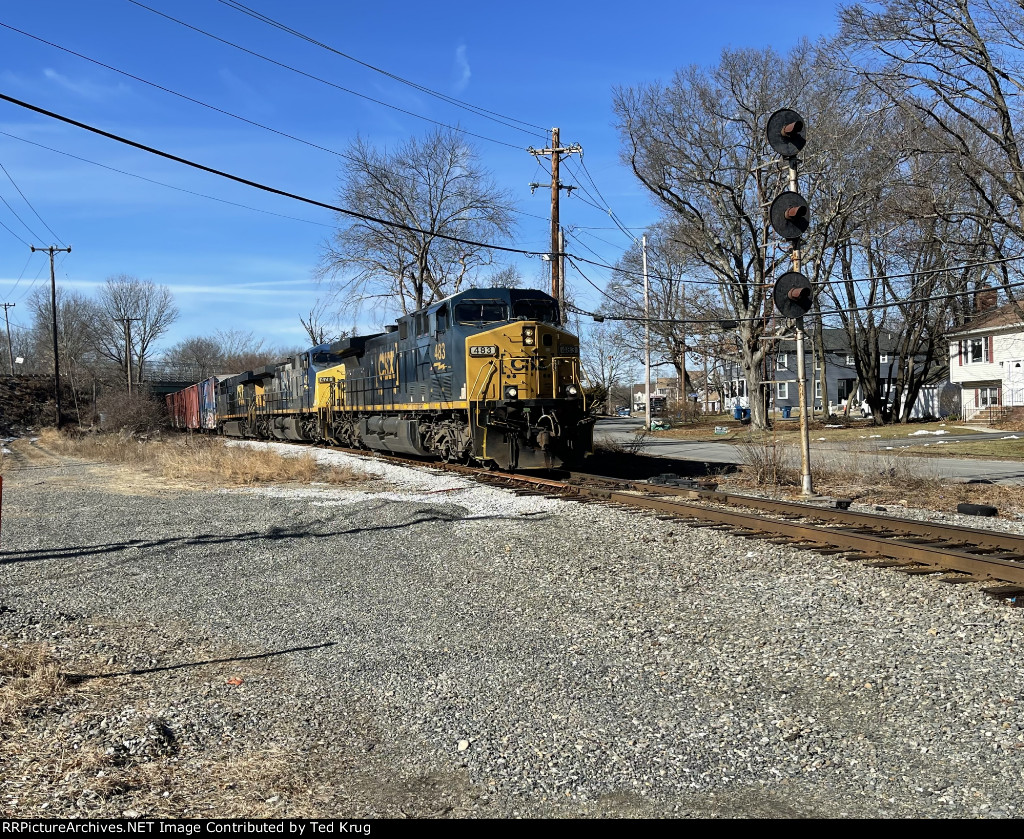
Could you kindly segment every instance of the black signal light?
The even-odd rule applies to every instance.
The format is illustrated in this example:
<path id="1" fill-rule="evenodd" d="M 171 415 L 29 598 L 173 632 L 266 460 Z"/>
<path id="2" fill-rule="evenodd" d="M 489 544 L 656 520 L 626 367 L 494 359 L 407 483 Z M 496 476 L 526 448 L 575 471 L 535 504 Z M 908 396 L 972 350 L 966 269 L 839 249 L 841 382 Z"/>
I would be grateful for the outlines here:
<path id="1" fill-rule="evenodd" d="M 773 202 L 770 209 L 770 221 L 772 227 L 778 235 L 787 240 L 796 240 L 801 238 L 809 226 L 809 208 L 805 199 L 799 194 L 795 192 L 783 192 Z"/>
<path id="2" fill-rule="evenodd" d="M 773 301 L 778 311 L 783 317 L 793 319 L 801 317 L 810 310 L 812 303 L 812 291 L 810 281 L 802 273 L 790 271 L 784 274 L 777 280 L 773 292 Z"/>
<path id="3" fill-rule="evenodd" d="M 794 157 L 806 146 L 806 127 L 802 116 L 797 112 L 788 108 L 783 108 L 772 114 L 768 121 L 767 128 L 767 138 L 769 143 L 776 152 L 784 157 Z"/>

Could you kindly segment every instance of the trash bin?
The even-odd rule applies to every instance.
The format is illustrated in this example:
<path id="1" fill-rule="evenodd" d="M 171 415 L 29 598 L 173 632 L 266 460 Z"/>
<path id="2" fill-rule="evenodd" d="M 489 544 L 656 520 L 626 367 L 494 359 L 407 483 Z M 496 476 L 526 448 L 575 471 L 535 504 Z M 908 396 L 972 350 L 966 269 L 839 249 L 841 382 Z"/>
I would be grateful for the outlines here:
<path id="1" fill-rule="evenodd" d="M 736 406 L 733 411 L 734 419 L 738 421 L 743 418 L 743 410 L 740 406 Z"/>
<path id="2" fill-rule="evenodd" d="M 749 421 L 751 416 L 751 412 L 749 408 L 743 408 L 742 411 L 742 419 L 745 421 Z"/>
<path id="3" fill-rule="evenodd" d="M 783 419 L 791 419 L 792 408 L 791 406 L 782 406 L 782 415 Z"/>

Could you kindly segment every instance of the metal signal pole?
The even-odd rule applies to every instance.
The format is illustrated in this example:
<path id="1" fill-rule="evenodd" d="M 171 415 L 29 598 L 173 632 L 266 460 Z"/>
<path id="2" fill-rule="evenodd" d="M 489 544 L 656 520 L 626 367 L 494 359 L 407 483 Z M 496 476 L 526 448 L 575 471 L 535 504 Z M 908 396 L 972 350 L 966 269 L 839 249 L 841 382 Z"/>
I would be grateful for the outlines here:
<path id="1" fill-rule="evenodd" d="M 570 185 L 563 185 L 560 181 L 560 160 L 562 155 L 577 153 L 583 154 L 580 144 L 564 147 L 559 147 L 559 128 L 555 127 L 552 131 L 552 147 L 538 150 L 529 146 L 528 151 L 535 156 L 551 156 L 551 181 L 549 185 L 530 183 L 531 191 L 547 185 L 551 187 L 551 215 L 550 230 L 551 252 L 550 256 L 551 266 L 551 295 L 557 300 L 561 301 L 565 298 L 559 266 L 560 260 L 564 253 L 559 241 L 560 231 L 559 208 L 560 191 L 564 189 L 569 193 L 577 187 Z M 561 311 L 561 321 L 565 322 L 565 313 Z"/>
<path id="2" fill-rule="evenodd" d="M 650 431 L 652 419 L 651 408 L 651 354 L 650 331 L 650 309 L 646 235 L 644 234 L 641 240 L 641 246 L 644 282 L 645 341 L 645 396 L 646 406 L 645 413 L 646 431 Z"/>
<path id="3" fill-rule="evenodd" d="M 8 313 L 8 309 L 15 307 L 16 303 L 3 303 L 4 312 L 6 327 L 7 338 L 11 376 L 15 375 L 14 361 Z"/>
<path id="4" fill-rule="evenodd" d="M 45 252 L 49 254 L 51 285 L 51 306 L 53 341 L 55 393 L 56 429 L 60 430 L 62 418 L 59 369 L 58 335 L 57 328 L 57 312 L 55 282 L 54 255 L 57 251 L 71 253 L 71 247 L 59 248 L 52 246 L 45 248 L 38 248 L 30 246 L 32 252 Z"/>

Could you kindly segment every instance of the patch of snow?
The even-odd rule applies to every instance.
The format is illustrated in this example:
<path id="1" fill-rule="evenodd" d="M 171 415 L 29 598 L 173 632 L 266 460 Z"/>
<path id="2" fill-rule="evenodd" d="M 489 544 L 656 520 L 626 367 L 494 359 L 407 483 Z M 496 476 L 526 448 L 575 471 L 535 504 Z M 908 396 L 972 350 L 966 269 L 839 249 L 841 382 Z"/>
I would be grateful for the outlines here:
<path id="1" fill-rule="evenodd" d="M 929 430 L 922 429 L 914 432 L 909 433 L 908 436 L 935 435 L 941 435 L 949 433 L 944 430 L 929 431 Z"/>
<path id="2" fill-rule="evenodd" d="M 1010 435 L 1000 438 L 1002 440 L 1013 440 L 1018 439 L 1020 438 L 1016 435 Z"/>

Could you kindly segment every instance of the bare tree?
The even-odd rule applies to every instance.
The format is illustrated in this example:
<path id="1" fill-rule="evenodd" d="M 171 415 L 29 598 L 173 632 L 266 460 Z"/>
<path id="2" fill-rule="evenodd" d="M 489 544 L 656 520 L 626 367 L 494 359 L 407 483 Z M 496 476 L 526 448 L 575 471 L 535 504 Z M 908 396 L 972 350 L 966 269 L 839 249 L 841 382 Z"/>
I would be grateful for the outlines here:
<path id="1" fill-rule="evenodd" d="M 339 340 L 348 333 L 344 330 L 338 329 L 336 321 L 336 314 L 329 311 L 327 302 L 319 298 L 311 308 L 307 317 L 300 316 L 300 321 L 308 336 L 312 346 L 332 343 Z"/>
<path id="2" fill-rule="evenodd" d="M 591 393 L 596 397 L 603 396 L 607 413 L 612 413 L 612 397 L 614 388 L 629 384 L 625 377 L 633 365 L 632 351 L 623 344 L 618 330 L 609 323 L 600 322 L 580 330 L 581 346 L 581 363 L 586 380 L 590 383 Z"/>
<path id="3" fill-rule="evenodd" d="M 692 66 L 677 72 L 670 85 L 653 84 L 615 91 L 614 107 L 623 144 L 623 157 L 643 185 L 652 193 L 670 217 L 673 241 L 693 278 L 717 281 L 723 307 L 730 318 L 736 320 L 740 340 L 739 357 L 751 397 L 752 421 L 756 428 L 767 426 L 765 374 L 766 342 L 762 339 L 770 333 L 771 304 L 769 290 L 784 255 L 769 237 L 768 207 L 772 198 L 784 187 L 779 169 L 764 166 L 767 155 L 764 131 L 769 116 L 784 104 L 798 104 L 808 83 L 811 48 L 803 44 L 785 57 L 770 49 L 724 51 L 718 64 L 711 68 Z"/>
<path id="4" fill-rule="evenodd" d="M 701 335 L 716 328 L 716 321 L 724 316 L 711 291 L 713 285 L 695 283 L 687 279 L 687 255 L 673 240 L 673 224 L 669 221 L 653 227 L 647 234 L 647 250 L 651 347 L 654 358 L 672 365 L 680 384 L 680 392 L 685 394 L 693 391 L 687 361 Z M 631 249 L 619 260 L 614 278 L 608 287 L 608 296 L 614 300 L 601 308 L 610 314 L 624 318 L 619 339 L 638 356 L 643 353 L 646 342 L 643 263 L 640 249 Z"/>
<path id="5" fill-rule="evenodd" d="M 224 364 L 224 353 L 221 345 L 216 339 L 200 336 L 183 339 L 164 353 L 163 362 L 174 369 L 175 375 L 183 379 L 191 379 L 195 381 L 202 381 L 223 370 Z"/>
<path id="6" fill-rule="evenodd" d="M 873 85 L 944 142 L 945 151 L 978 198 L 979 222 L 991 221 L 1012 231 L 1017 247 L 1024 224 L 1024 163 L 1021 98 L 1024 93 L 1024 6 L 1017 0 L 885 0 L 875 3 L 849 5 L 841 10 L 842 27 L 837 45 L 848 62 L 856 64 Z M 991 243 L 996 257 L 1005 256 L 998 244 L 1005 238 L 997 234 Z M 1000 278 L 1009 299 L 1015 298 L 1006 272 Z M 934 148 L 920 151 L 935 154 Z"/>
<path id="7" fill-rule="evenodd" d="M 162 336 L 177 319 L 179 313 L 169 289 L 165 286 L 158 286 L 150 280 L 142 280 L 125 274 L 109 277 L 98 293 L 98 304 L 104 316 L 100 320 L 97 330 L 98 349 L 104 355 L 127 370 L 127 360 L 125 356 L 125 320 L 131 317 L 131 346 L 137 381 L 143 381 L 145 366 L 155 341 Z"/>
<path id="8" fill-rule="evenodd" d="M 240 372 L 257 369 L 272 363 L 287 354 L 284 350 L 266 347 L 263 338 L 258 338 L 252 333 L 236 329 L 219 331 L 214 334 L 214 339 L 220 344 L 224 372 Z"/>
<path id="9" fill-rule="evenodd" d="M 513 198 L 498 186 L 480 163 L 477 154 L 456 131 L 438 129 L 422 139 L 413 138 L 392 151 L 378 150 L 359 137 L 345 151 L 339 200 L 345 206 L 367 216 L 388 221 L 389 225 L 366 219 L 339 218 L 345 225 L 324 245 L 319 266 L 320 276 L 333 278 L 333 289 L 344 305 L 355 307 L 369 299 L 396 299 L 404 313 L 458 291 L 477 269 L 492 262 L 492 250 L 457 239 L 491 244 L 509 236 L 513 228 Z"/>

